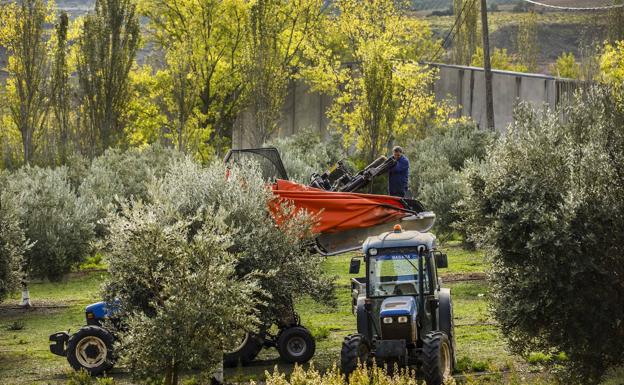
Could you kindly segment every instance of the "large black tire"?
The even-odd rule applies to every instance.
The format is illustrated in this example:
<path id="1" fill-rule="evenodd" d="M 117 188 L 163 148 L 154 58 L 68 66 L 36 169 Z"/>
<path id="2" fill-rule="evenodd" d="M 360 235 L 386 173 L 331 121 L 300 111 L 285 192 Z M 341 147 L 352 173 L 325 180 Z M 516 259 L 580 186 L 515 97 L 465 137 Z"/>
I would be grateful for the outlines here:
<path id="1" fill-rule="evenodd" d="M 277 349 L 282 359 L 289 363 L 296 363 L 300 364 L 308 362 L 315 355 L 315 341 L 312 335 L 306 328 L 299 326 L 293 326 L 282 330 L 279 335 L 277 341 Z"/>
<path id="2" fill-rule="evenodd" d="M 110 370 L 114 365 L 113 345 L 114 341 L 113 335 L 105 329 L 99 326 L 91 325 L 83 327 L 70 337 L 67 344 L 66 356 L 69 363 L 75 371 L 83 369 L 93 376 L 98 375 Z"/>
<path id="3" fill-rule="evenodd" d="M 451 346 L 448 338 L 445 332 L 434 331 L 427 334 L 423 339 L 422 371 L 427 385 L 442 385 L 444 381 L 445 377 L 452 375 L 452 365 Z"/>
<path id="4" fill-rule="evenodd" d="M 264 346 L 264 334 L 258 335 L 250 333 L 247 333 L 239 346 L 235 350 L 224 354 L 224 367 L 236 367 L 240 365 L 243 366 L 247 365 L 255 359 Z"/>
<path id="5" fill-rule="evenodd" d="M 447 336 L 451 345 L 452 363 L 452 370 L 455 370 L 456 358 L 456 344 L 454 328 L 454 319 L 452 298 L 450 289 L 446 288 L 442 288 L 440 291 L 439 304 L 439 329 L 447 334 Z"/>
<path id="6" fill-rule="evenodd" d="M 357 369 L 358 365 L 367 365 L 369 364 L 371 348 L 369 343 L 363 334 L 353 334 L 346 337 L 345 338 L 342 345 L 341 354 L 341 369 L 348 379 L 351 373 Z"/>

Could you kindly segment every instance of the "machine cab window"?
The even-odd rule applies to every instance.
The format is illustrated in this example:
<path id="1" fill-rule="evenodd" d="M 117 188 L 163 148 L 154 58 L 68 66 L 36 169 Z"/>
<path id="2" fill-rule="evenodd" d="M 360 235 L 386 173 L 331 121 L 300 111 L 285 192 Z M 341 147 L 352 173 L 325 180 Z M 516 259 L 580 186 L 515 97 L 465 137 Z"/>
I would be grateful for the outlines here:
<path id="1" fill-rule="evenodd" d="M 419 275 L 418 271 L 419 265 L 419 257 L 416 250 L 408 251 L 390 251 L 384 252 L 379 249 L 379 254 L 369 257 L 369 277 L 370 296 L 377 297 L 403 295 L 414 295 L 418 294 L 419 286 Z M 429 290 L 428 285 L 428 274 L 424 270 L 424 289 L 426 293 Z M 426 264 L 423 268 L 427 268 Z"/>

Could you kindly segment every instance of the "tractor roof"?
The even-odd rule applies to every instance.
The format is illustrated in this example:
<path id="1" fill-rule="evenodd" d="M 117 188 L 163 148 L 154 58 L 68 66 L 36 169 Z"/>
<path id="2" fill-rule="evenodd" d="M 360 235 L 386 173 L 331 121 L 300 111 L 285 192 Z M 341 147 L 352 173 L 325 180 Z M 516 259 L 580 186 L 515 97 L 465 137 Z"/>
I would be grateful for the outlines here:
<path id="1" fill-rule="evenodd" d="M 376 236 L 372 236 L 367 238 L 363 245 L 363 251 L 366 255 L 369 249 L 374 248 L 380 249 L 387 248 L 416 247 L 420 245 L 424 245 L 429 250 L 436 248 L 436 237 L 431 233 L 425 233 L 417 231 L 402 231 L 398 232 L 394 231 L 389 231 Z"/>

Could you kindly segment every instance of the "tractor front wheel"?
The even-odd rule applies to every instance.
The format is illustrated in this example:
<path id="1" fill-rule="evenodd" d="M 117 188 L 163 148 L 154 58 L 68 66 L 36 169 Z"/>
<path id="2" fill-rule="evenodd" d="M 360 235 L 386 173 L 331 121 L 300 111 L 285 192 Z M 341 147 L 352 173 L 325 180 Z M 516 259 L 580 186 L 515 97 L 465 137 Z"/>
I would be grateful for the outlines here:
<path id="1" fill-rule="evenodd" d="M 293 326 L 282 330 L 279 335 L 277 341 L 277 349 L 282 359 L 289 363 L 298 363 L 300 364 L 308 362 L 313 356 L 315 352 L 315 341 L 312 335 L 306 328 L 299 326 Z"/>
<path id="2" fill-rule="evenodd" d="M 357 369 L 358 365 L 367 365 L 370 358 L 370 354 L 371 350 L 370 345 L 366 338 L 361 334 L 354 334 L 346 337 L 343 342 L 341 352 L 341 369 L 348 379 L 351 373 Z"/>
<path id="3" fill-rule="evenodd" d="M 452 349 L 447 335 L 443 332 L 436 331 L 428 333 L 423 340 L 422 371 L 427 385 L 442 385 L 445 378 L 452 375 Z"/>
<path id="4" fill-rule="evenodd" d="M 98 375 L 111 369 L 114 365 L 113 352 L 113 345 L 114 339 L 111 333 L 99 326 L 92 325 L 83 327 L 69 338 L 66 352 L 67 360 L 74 370 L 79 370 L 83 369 L 93 376 Z"/>

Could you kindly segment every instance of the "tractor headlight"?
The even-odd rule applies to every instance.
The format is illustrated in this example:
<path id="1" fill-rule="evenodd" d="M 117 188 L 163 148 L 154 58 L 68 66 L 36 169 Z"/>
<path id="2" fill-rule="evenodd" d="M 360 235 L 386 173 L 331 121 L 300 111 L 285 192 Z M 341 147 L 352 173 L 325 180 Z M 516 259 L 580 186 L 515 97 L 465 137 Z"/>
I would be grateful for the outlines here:
<path id="1" fill-rule="evenodd" d="M 391 324 L 393 321 L 392 317 L 384 317 L 383 319 L 383 323 L 386 324 Z"/>
<path id="2" fill-rule="evenodd" d="M 377 254 L 377 250 L 376 248 L 372 248 L 369 250 L 369 254 L 372 256 L 378 255 Z"/>
<path id="3" fill-rule="evenodd" d="M 401 316 L 399 317 L 398 318 L 398 323 L 407 323 L 408 321 L 408 317 L 406 316 Z"/>

